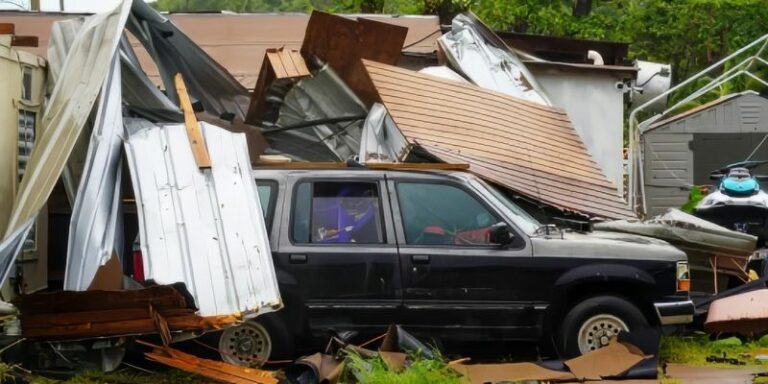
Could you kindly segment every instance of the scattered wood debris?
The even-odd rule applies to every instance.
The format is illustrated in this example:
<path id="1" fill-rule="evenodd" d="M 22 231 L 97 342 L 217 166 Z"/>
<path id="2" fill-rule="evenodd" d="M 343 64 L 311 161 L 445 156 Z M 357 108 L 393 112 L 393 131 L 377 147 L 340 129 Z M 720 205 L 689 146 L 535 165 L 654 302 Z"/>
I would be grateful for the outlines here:
<path id="1" fill-rule="evenodd" d="M 184 285 L 178 284 L 173 286 L 156 286 L 137 290 L 117 291 L 92 291 L 76 292 L 68 291 L 43 293 L 21 296 L 16 302 L 21 313 L 22 336 L 29 339 L 68 340 L 109 336 L 160 333 L 165 342 L 170 342 L 170 331 L 182 331 L 216 329 L 235 323 L 240 320 L 234 316 L 203 317 L 196 314 L 196 307 L 176 288 Z"/>
<path id="2" fill-rule="evenodd" d="M 154 348 L 152 352 L 145 353 L 145 356 L 150 360 L 188 372 L 200 375 L 217 381 L 236 384 L 249 384 L 253 383 L 262 384 L 278 384 L 278 380 L 273 372 L 252 368 L 237 366 L 223 362 L 210 360 L 197 357 L 166 346 L 158 346 L 142 341 L 137 341 L 141 344 Z"/>

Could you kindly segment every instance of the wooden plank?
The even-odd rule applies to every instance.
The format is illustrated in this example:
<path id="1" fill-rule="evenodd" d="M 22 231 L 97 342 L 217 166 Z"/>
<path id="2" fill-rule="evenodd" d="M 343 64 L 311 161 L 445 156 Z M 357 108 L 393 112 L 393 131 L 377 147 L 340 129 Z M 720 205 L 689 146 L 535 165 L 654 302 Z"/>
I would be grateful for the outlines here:
<path id="1" fill-rule="evenodd" d="M 138 290 L 122 291 L 86 291 L 82 292 L 66 291 L 39 293 L 21 296 L 14 301 L 20 311 L 26 315 L 107 310 L 126 308 L 146 308 L 149 303 L 159 310 L 174 308 L 187 308 L 186 299 L 172 286 L 155 286 Z"/>
<path id="2" fill-rule="evenodd" d="M 211 162 L 200 127 L 195 116 L 194 111 L 181 74 L 177 73 L 174 79 L 176 88 L 179 98 L 179 103 L 184 115 L 184 119 L 187 132 L 192 150 L 196 163 L 199 168 L 211 168 Z"/>
<path id="3" fill-rule="evenodd" d="M 72 325 L 89 322 L 100 323 L 128 320 L 144 319 L 149 318 L 149 310 L 146 306 L 145 308 L 126 308 L 94 311 L 72 312 L 60 312 L 55 315 L 49 314 L 36 314 L 32 315 L 22 314 L 20 318 L 25 328 L 35 328 L 62 325 Z M 162 316 L 166 317 L 194 315 L 195 311 L 191 309 L 183 308 L 185 309 L 171 309 L 160 311 Z"/>
<path id="4" fill-rule="evenodd" d="M 385 170 L 466 170 L 470 168 L 469 163 L 366 163 L 365 166 L 370 169 Z"/>
<path id="5" fill-rule="evenodd" d="M 15 32 L 15 25 L 12 23 L 0 23 L 0 35 L 13 35 Z"/>
<path id="6" fill-rule="evenodd" d="M 415 135 L 417 141 L 427 140 L 443 147 L 464 153 L 464 154 L 475 153 L 482 156 L 491 157 L 497 156 L 501 159 L 506 159 L 511 162 L 528 163 L 534 168 L 540 171 L 572 177 L 580 176 L 585 180 L 595 184 L 609 186 L 613 185 L 607 179 L 596 177 L 596 172 L 602 173 L 596 166 L 575 164 L 564 154 L 548 156 L 544 153 L 538 151 L 532 146 L 527 150 L 518 150 L 511 146 L 487 140 L 472 140 L 465 137 L 460 140 L 451 139 L 451 134 L 445 132 L 439 136 L 432 134 Z M 395 120 L 397 124 L 405 126 L 403 130 L 407 136 L 415 137 L 409 134 L 412 130 L 400 121 Z M 429 133 L 428 129 L 423 130 Z"/>
<path id="7" fill-rule="evenodd" d="M 435 93 L 450 95 L 455 94 L 470 97 L 479 97 L 507 104 L 513 103 L 520 109 L 535 114 L 556 114 L 567 118 L 565 113 L 556 108 L 518 98 L 499 92 L 485 89 L 478 86 L 434 77 L 398 67 L 384 65 L 380 63 L 364 60 L 365 68 L 372 78 L 386 79 L 384 78 L 397 79 L 408 84 L 428 85 L 427 89 L 431 90 Z"/>
<path id="8" fill-rule="evenodd" d="M 39 40 L 37 36 L 16 36 L 16 35 L 12 37 L 11 46 L 18 47 L 39 47 Z"/>
<path id="9" fill-rule="evenodd" d="M 259 118 L 263 113 L 266 106 L 266 98 L 267 90 L 276 79 L 288 78 L 292 78 L 296 80 L 311 75 L 311 74 L 299 52 L 294 50 L 281 49 L 268 49 L 264 57 L 254 90 L 251 95 L 249 106 L 245 121 L 250 124 L 257 124 Z"/>
<path id="10" fill-rule="evenodd" d="M 427 150 L 447 160 L 458 161 L 469 161 L 471 165 L 471 172 L 482 178 L 510 189 L 521 194 L 540 200 L 544 197 L 550 198 L 545 204 L 561 209 L 565 208 L 580 212 L 599 213 L 605 217 L 624 218 L 632 214 L 625 203 L 612 194 L 612 190 L 583 184 L 574 179 L 556 178 L 546 174 L 541 174 L 535 179 L 530 170 L 525 170 L 510 162 L 476 158 L 469 159 L 456 154 L 441 150 L 435 147 L 427 146 Z"/>
<path id="11" fill-rule="evenodd" d="M 219 382 L 238 384 L 277 384 L 278 380 L 273 372 L 258 369 L 254 368 L 237 366 L 223 362 L 205 359 L 168 347 L 161 347 L 139 340 L 136 341 L 141 344 L 155 349 L 144 354 L 150 360 L 179 369 L 213 379 Z"/>

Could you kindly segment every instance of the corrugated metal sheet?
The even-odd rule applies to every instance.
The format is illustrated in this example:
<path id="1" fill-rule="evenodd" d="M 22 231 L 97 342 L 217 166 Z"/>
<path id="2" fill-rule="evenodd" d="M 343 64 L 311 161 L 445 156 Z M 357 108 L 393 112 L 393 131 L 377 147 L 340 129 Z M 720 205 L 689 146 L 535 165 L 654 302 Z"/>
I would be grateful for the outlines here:
<path id="1" fill-rule="evenodd" d="M 103 85 L 92 132 L 87 150 L 85 165 L 72 212 L 70 225 L 67 258 L 64 280 L 64 289 L 82 291 L 89 288 L 98 268 L 106 263 L 112 257 L 114 250 L 121 258 L 123 237 L 120 192 L 122 172 L 121 164 L 123 127 L 122 120 L 122 96 L 120 60 L 116 54 L 110 67 L 110 72 Z"/>
<path id="2" fill-rule="evenodd" d="M 206 123 L 200 124 L 212 165 L 210 171 L 197 168 L 184 124 L 177 124 L 158 127 L 144 120 L 127 119 L 125 123 L 130 135 L 125 145 L 139 213 L 140 234 L 145 276 L 161 284 L 184 282 L 194 297 L 203 316 L 242 312 L 246 316 L 278 309 L 281 304 L 268 238 L 254 180 L 250 177 L 250 161 L 244 134 L 236 134 Z"/>
<path id="3" fill-rule="evenodd" d="M 466 162 L 471 165 L 470 170 L 484 178 L 505 186 L 521 194 L 558 208 L 606 218 L 635 217 L 628 206 L 619 196 L 616 186 L 608 181 L 588 153 L 565 113 L 560 110 L 479 88 L 365 60 L 366 68 L 381 99 L 399 128 L 412 143 L 416 143 L 448 162 Z"/>

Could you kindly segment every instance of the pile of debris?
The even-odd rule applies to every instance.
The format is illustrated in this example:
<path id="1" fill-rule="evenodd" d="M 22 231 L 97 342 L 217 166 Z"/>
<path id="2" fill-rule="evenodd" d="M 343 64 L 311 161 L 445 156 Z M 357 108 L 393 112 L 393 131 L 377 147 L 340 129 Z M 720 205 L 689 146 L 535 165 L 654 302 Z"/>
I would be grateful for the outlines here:
<path id="1" fill-rule="evenodd" d="M 114 369 L 123 358 L 119 351 L 125 337 L 158 334 L 162 345 L 149 344 L 148 359 L 222 381 L 268 383 L 278 381 L 272 373 L 200 359 L 170 347 L 171 343 L 235 324 L 282 308 L 265 222 L 251 168 L 310 162 L 341 163 L 352 161 L 374 167 L 379 163 L 462 163 L 469 171 L 525 199 L 584 217 L 623 219 L 635 217 L 621 198 L 617 186 L 607 179 L 590 155 L 565 112 L 554 107 L 514 50 L 471 14 L 457 16 L 450 32 L 440 37 L 438 55 L 444 65 L 416 72 L 397 67 L 408 28 L 361 18 L 354 19 L 318 12 L 312 13 L 300 52 L 277 47 L 268 50 L 252 94 L 169 20 L 140 0 L 125 0 L 111 12 L 54 23 L 49 49 L 50 93 L 0 247 L 0 281 L 6 282 L 40 211 L 60 178 L 72 205 L 63 292 L 30 293 L 22 289 L 16 302 L 22 337 L 34 341 L 81 344 L 104 338 L 118 353 L 102 355 L 102 370 Z M 618 376 L 646 359 L 647 354 L 620 340 L 603 350 L 567 362 L 560 369 L 526 365 L 453 365 L 453 369 L 475 382 L 532 379 L 550 380 L 599 379 Z M 125 202 L 135 202 L 139 232 L 136 254 L 127 255 L 122 210 Z M 143 46 L 159 71 L 164 90 L 157 89 L 142 69 L 128 34 Z M 409 357 L 390 345 L 377 352 L 394 370 L 403 366 Z M 328 356 L 320 355 L 302 360 L 322 373 Z M 597 362 L 610 355 L 617 363 L 608 371 L 596 370 Z"/>

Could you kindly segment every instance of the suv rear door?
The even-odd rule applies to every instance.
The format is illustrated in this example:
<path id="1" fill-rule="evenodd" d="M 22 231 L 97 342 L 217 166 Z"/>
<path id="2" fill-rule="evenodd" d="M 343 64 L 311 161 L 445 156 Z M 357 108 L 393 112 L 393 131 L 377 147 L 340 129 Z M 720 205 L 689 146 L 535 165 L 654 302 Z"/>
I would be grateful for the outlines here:
<path id="1" fill-rule="evenodd" d="M 402 268 L 404 291 L 404 320 L 411 328 L 438 331 L 445 337 L 538 339 L 537 327 L 545 307 L 532 302 L 527 293 L 538 288 L 529 273 L 533 260 L 529 239 L 500 214 L 487 199 L 465 182 L 449 177 L 399 173 L 387 175 Z M 504 249 L 489 243 L 489 227 L 503 221 L 512 228 L 516 237 L 511 247 Z"/>
<path id="2" fill-rule="evenodd" d="M 284 215 L 290 215 L 281 219 L 280 244 L 274 258 L 278 275 L 283 275 L 281 289 L 304 304 L 309 325 L 316 333 L 325 329 L 348 330 L 353 329 L 380 332 L 393 320 L 402 301 L 399 263 L 386 187 L 381 172 L 366 172 L 358 177 L 337 173 L 313 174 L 309 172 L 288 177 L 287 188 L 293 197 L 284 201 Z"/>

